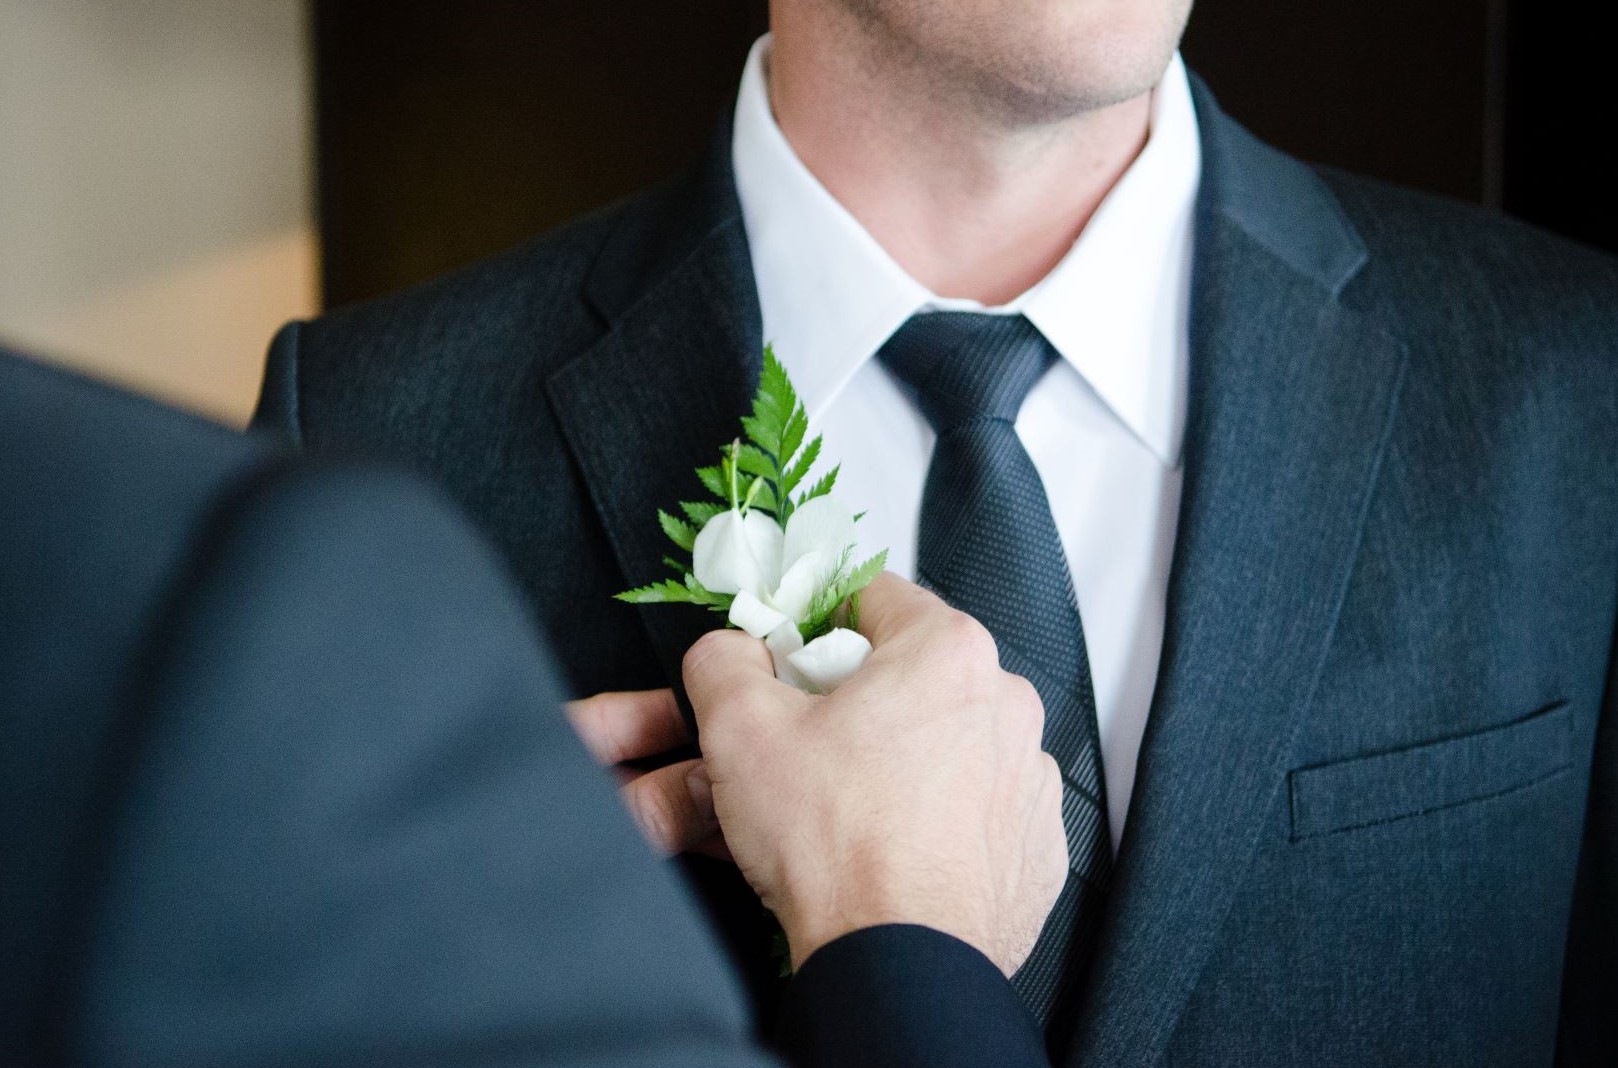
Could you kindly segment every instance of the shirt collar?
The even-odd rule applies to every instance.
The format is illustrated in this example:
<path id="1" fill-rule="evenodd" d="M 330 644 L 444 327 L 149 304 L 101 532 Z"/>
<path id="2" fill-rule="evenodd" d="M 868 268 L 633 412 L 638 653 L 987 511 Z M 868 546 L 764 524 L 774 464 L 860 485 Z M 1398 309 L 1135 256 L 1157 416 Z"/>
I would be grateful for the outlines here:
<path id="1" fill-rule="evenodd" d="M 1004 307 L 986 309 L 975 302 L 939 298 L 904 271 L 799 160 L 776 123 L 769 104 L 764 66 L 770 41 L 768 34 L 754 44 L 745 67 L 736 106 L 732 151 L 736 183 L 757 284 L 764 334 L 791 377 L 813 420 L 908 317 L 923 309 L 964 309 L 1025 314 L 1124 425 L 1166 464 L 1177 467 L 1184 421 L 1192 213 L 1202 164 L 1188 78 L 1177 53 L 1153 94 L 1150 135 L 1144 149 L 1102 203 L 1068 253 L 1043 280 Z"/>

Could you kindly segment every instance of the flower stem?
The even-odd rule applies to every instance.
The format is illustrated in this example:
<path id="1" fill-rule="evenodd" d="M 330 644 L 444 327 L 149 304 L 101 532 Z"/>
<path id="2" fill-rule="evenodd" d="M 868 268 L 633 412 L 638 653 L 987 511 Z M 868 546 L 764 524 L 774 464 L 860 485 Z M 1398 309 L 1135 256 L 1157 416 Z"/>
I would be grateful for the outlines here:
<path id="1" fill-rule="evenodd" d="M 758 495 L 764 484 L 764 480 L 759 478 L 755 478 L 751 485 L 744 501 L 741 506 L 741 510 L 745 516 L 748 510 L 754 503 Z"/>
<path id="2" fill-rule="evenodd" d="M 735 511 L 740 510 L 738 499 L 737 473 L 740 439 L 736 438 L 731 445 L 729 460 L 729 493 L 731 509 Z"/>

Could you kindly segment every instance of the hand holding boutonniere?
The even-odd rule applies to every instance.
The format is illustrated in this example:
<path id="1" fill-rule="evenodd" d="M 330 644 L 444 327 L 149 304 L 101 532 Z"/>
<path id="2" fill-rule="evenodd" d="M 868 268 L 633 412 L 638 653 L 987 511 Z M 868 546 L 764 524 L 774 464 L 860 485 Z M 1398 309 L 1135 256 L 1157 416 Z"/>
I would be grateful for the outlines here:
<path id="1" fill-rule="evenodd" d="M 729 624 L 766 641 L 778 678 L 808 692 L 831 692 L 862 665 L 872 646 L 857 630 L 859 593 L 884 569 L 886 550 L 856 564 L 855 516 L 832 495 L 839 467 L 803 488 L 820 456 L 821 437 L 807 441 L 808 416 L 784 370 L 767 345 L 759 387 L 749 415 L 742 418 L 742 437 L 721 448 L 720 463 L 695 472 L 714 500 L 680 502 L 681 518 L 661 510 L 656 514 L 663 530 L 677 548 L 690 555 L 690 564 L 666 556 L 665 561 L 679 576 L 617 594 L 618 599 L 637 604 L 694 603 L 725 615 Z"/>

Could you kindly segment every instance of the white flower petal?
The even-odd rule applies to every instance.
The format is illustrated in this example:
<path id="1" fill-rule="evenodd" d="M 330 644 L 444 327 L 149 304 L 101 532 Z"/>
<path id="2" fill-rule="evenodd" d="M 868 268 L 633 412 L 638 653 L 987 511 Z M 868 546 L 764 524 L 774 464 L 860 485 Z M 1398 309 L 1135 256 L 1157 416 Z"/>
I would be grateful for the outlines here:
<path id="1" fill-rule="evenodd" d="M 810 552 L 820 552 L 824 558 L 824 568 L 829 571 L 837 567 L 846 551 L 856 544 L 855 524 L 852 513 L 832 496 L 821 496 L 807 502 L 789 517 L 785 531 L 781 566 L 789 570 L 795 562 Z"/>
<path id="2" fill-rule="evenodd" d="M 761 599 L 769 595 L 779 582 L 783 534 L 777 523 L 768 515 L 756 510 L 743 514 L 735 509 L 712 517 L 697 535 L 693 549 L 693 573 L 699 583 L 712 592 L 736 594 L 745 589 Z"/>
<path id="3" fill-rule="evenodd" d="M 791 622 L 786 615 L 761 601 L 748 590 L 744 589 L 737 593 L 732 603 L 728 617 L 729 622 L 755 638 L 764 638 L 784 623 Z"/>
<path id="4" fill-rule="evenodd" d="M 830 693 L 843 683 L 861 667 L 873 648 L 867 639 L 856 631 L 844 628 L 838 628 L 810 642 L 798 651 L 787 656 L 788 665 L 798 671 L 813 687 L 813 692 Z"/>
<path id="5" fill-rule="evenodd" d="M 764 641 L 771 654 L 776 678 L 806 692 L 815 692 L 808 681 L 790 662 L 790 657 L 805 647 L 796 623 L 787 622 L 776 628 Z"/>
<path id="6" fill-rule="evenodd" d="M 816 551 L 811 551 L 798 559 L 788 568 L 775 592 L 769 599 L 769 603 L 786 616 L 796 622 L 802 622 L 805 618 L 812 600 L 823 580 L 823 574 L 826 566 L 824 555 Z"/>

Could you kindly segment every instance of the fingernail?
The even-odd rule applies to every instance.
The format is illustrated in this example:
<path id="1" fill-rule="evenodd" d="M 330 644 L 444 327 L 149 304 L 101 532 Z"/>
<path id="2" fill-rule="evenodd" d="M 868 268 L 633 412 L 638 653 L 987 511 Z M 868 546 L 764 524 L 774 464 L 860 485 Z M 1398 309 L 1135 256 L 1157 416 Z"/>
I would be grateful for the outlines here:
<path id="1" fill-rule="evenodd" d="M 711 780 L 704 764 L 698 763 L 687 775 L 685 780 L 688 791 L 698 812 L 712 822 L 716 819 L 713 807 L 713 796 Z"/>

